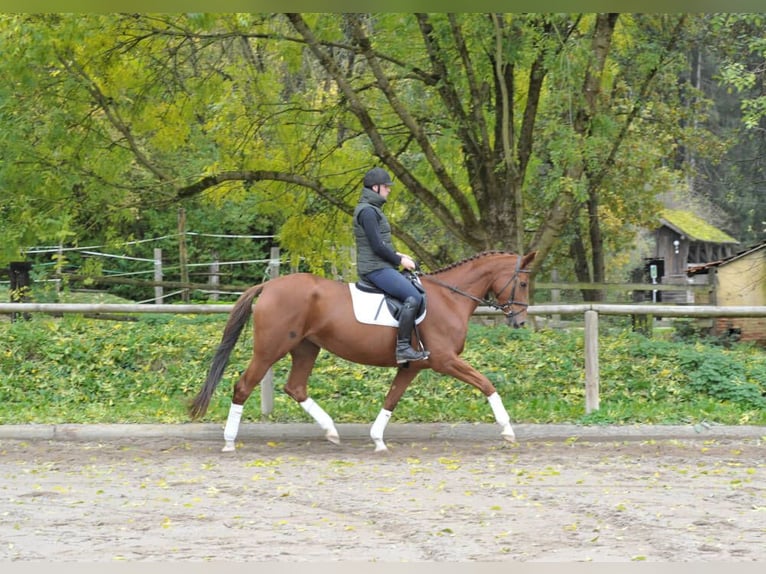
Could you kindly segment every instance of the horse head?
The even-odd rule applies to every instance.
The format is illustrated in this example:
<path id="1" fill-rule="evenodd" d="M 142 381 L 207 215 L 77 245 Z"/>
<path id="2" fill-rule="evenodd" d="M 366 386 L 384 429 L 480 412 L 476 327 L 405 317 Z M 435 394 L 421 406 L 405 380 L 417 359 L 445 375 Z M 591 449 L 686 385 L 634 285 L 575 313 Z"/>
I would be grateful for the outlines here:
<path id="1" fill-rule="evenodd" d="M 523 327 L 526 321 L 527 309 L 529 305 L 529 266 L 536 256 L 536 250 L 523 256 L 517 255 L 515 264 L 509 278 L 507 273 L 499 273 L 491 288 L 497 301 L 499 309 L 505 314 L 507 323 L 515 328 Z"/>

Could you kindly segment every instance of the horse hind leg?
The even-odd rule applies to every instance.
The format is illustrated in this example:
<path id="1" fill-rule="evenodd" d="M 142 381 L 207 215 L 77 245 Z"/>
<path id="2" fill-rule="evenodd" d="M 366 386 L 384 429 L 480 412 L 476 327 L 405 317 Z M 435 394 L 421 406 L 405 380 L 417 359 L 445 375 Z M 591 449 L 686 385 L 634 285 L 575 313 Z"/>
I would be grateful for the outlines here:
<path id="1" fill-rule="evenodd" d="M 307 387 L 308 378 L 314 366 L 320 347 L 309 341 L 304 340 L 290 352 L 292 359 L 292 364 L 285 388 L 285 392 L 300 404 L 303 409 L 314 419 L 325 432 L 325 438 L 333 444 L 340 444 L 340 439 L 333 420 L 312 398 L 308 396 Z"/>
<path id="2" fill-rule="evenodd" d="M 325 438 L 330 442 L 334 444 L 340 444 L 340 439 L 339 434 L 332 419 L 312 398 L 308 397 L 307 399 L 299 403 L 302 408 L 314 419 L 325 432 Z"/>
<path id="3" fill-rule="evenodd" d="M 256 356 L 254 355 L 245 371 L 240 377 L 235 385 L 226 424 L 224 428 L 224 446 L 221 452 L 231 452 L 235 450 L 235 443 L 239 428 L 244 405 L 254 389 L 260 382 L 266 374 L 270 365 L 258 360 Z"/>

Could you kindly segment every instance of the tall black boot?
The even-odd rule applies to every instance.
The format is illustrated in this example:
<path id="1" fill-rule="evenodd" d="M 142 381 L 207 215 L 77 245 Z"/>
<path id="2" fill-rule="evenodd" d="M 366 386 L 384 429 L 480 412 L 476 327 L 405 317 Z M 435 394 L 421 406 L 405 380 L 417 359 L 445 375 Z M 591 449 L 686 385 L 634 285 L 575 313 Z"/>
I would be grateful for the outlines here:
<path id="1" fill-rule="evenodd" d="M 417 311 L 416 300 L 412 297 L 408 297 L 404 302 L 399 319 L 396 349 L 396 360 L 398 364 L 406 363 L 411 361 L 424 360 L 429 357 L 429 352 L 417 350 L 411 347 L 412 335 Z"/>

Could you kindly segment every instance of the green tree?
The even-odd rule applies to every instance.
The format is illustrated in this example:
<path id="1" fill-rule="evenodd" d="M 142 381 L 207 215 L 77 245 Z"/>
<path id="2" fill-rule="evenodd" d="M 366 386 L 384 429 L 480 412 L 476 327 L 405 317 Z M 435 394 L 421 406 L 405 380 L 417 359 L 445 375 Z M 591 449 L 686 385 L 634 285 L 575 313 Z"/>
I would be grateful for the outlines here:
<path id="1" fill-rule="evenodd" d="M 763 240 L 766 235 L 766 204 L 763 199 L 766 176 L 766 45 L 763 38 L 763 14 L 711 14 L 706 17 L 707 26 L 700 38 L 698 53 L 700 86 L 716 103 L 715 112 L 709 120 L 709 128 L 729 143 L 719 162 L 704 161 L 698 162 L 697 191 L 716 214 L 721 226 L 746 245 Z"/>
<path id="2" fill-rule="evenodd" d="M 312 270 L 324 271 L 329 257 L 342 264 L 352 242 L 349 217 L 357 198 L 362 174 L 376 162 L 388 168 L 399 183 L 390 205 L 396 239 L 432 267 L 483 249 L 539 250 L 536 266 L 573 256 L 579 277 L 604 279 L 606 254 L 632 242 L 636 228 L 652 220 L 657 195 L 675 179 L 674 167 L 665 160 L 680 143 L 695 144 L 690 131 L 680 128 L 688 110 L 674 106 L 680 96 L 677 75 L 689 19 L 682 15 L 550 14 L 267 14 L 3 15 L 0 20 L 3 76 L 13 79 L 0 88 L 0 113 L 8 129 L 0 136 L 3 246 L 85 237 L 121 238 L 147 214 L 195 198 L 205 202 L 249 199 L 252 219 L 263 218 L 280 231 L 280 244 Z"/>

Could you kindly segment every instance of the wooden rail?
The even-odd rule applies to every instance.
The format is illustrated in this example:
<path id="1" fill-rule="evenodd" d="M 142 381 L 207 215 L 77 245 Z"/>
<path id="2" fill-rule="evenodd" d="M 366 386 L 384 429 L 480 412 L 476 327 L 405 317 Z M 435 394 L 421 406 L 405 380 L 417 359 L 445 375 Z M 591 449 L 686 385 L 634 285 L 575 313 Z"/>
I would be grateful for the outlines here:
<path id="1" fill-rule="evenodd" d="M 625 315 L 642 314 L 666 317 L 761 317 L 766 316 L 766 306 L 699 306 L 689 305 L 580 303 L 582 304 L 551 304 L 533 305 L 528 308 L 529 315 L 567 314 L 578 315 L 590 310 L 604 315 Z M 65 313 L 159 313 L 197 314 L 230 313 L 234 304 L 121 304 L 117 303 L 71 304 L 25 302 L 27 303 L 0 303 L 0 314 L 35 312 L 58 314 Z M 475 315 L 499 315 L 500 312 L 489 307 L 478 306 Z"/>

